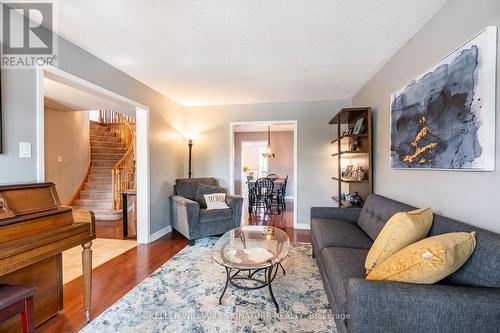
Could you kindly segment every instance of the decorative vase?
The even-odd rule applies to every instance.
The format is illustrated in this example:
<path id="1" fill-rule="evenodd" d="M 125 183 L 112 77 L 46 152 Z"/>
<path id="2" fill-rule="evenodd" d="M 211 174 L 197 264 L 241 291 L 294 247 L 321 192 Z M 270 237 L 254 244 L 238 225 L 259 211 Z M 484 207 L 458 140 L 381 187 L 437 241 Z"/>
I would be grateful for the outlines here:
<path id="1" fill-rule="evenodd" d="M 349 202 L 354 206 L 361 206 L 363 202 L 363 201 L 362 197 L 357 193 L 359 192 L 355 192 L 349 196 Z"/>

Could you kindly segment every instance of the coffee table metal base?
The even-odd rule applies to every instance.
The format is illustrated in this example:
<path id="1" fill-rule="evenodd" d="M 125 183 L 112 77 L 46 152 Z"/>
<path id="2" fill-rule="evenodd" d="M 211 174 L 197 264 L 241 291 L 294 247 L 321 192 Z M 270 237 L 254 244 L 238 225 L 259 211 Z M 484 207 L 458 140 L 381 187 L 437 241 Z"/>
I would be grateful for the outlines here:
<path id="1" fill-rule="evenodd" d="M 272 300 L 276 308 L 276 312 L 280 313 L 279 312 L 279 306 L 275 298 L 272 288 L 271 283 L 275 278 L 280 266 L 282 270 L 284 275 L 286 274 L 285 270 L 281 263 L 279 263 L 272 266 L 266 268 L 262 268 L 254 270 L 236 269 L 225 267 L 226 271 L 226 282 L 223 290 L 221 295 L 219 299 L 219 304 L 222 304 L 222 299 L 226 291 L 229 283 L 230 284 L 237 288 L 247 290 L 254 290 L 263 288 L 267 286 Z M 254 277 L 256 273 L 264 270 L 264 279 Z M 255 283 L 256 285 L 252 286 L 248 286 L 241 284 L 241 281 L 250 281 Z M 246 275 L 239 274 L 246 272 Z"/>

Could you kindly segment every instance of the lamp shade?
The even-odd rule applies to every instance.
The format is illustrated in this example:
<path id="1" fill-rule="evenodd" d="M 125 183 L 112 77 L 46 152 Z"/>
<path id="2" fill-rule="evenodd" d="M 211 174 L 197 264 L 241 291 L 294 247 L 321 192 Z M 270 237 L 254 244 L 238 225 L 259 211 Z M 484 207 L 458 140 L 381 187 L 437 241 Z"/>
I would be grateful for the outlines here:
<path id="1" fill-rule="evenodd" d="M 268 128 L 268 134 L 267 147 L 266 152 L 261 155 L 265 158 L 276 158 L 275 154 L 272 152 L 271 145 L 271 125 L 269 125 Z"/>
<path id="2" fill-rule="evenodd" d="M 183 134 L 186 140 L 192 141 L 196 140 L 199 136 L 199 133 L 190 131 L 184 131 Z"/>

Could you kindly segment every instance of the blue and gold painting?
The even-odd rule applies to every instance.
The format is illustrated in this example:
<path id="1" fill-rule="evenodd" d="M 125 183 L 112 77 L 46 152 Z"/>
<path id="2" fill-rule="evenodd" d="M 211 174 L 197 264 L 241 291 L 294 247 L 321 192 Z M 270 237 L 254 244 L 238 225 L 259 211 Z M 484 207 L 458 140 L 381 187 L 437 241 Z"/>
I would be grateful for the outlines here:
<path id="1" fill-rule="evenodd" d="M 472 39 L 457 49 L 405 86 L 391 95 L 391 168 L 473 170 L 489 171 L 494 170 L 495 138 L 495 107 L 496 27 L 489 27 Z"/>

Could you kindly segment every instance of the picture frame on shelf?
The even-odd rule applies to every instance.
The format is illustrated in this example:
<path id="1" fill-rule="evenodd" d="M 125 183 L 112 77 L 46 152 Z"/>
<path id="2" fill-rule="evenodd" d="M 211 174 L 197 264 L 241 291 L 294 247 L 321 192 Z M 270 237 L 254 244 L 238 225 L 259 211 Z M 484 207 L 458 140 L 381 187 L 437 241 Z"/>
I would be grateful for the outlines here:
<path id="1" fill-rule="evenodd" d="M 350 145 L 350 150 L 354 152 L 359 151 L 357 150 L 361 147 L 360 140 L 356 140 L 355 142 Z"/>
<path id="2" fill-rule="evenodd" d="M 365 127 L 364 122 L 364 118 L 361 118 L 357 120 L 353 129 L 353 134 L 358 135 L 363 133 Z"/>
<path id="3" fill-rule="evenodd" d="M 353 167 L 355 166 L 351 165 L 347 165 L 345 170 L 344 173 L 343 178 L 346 179 L 350 179 L 352 177 Z"/>

